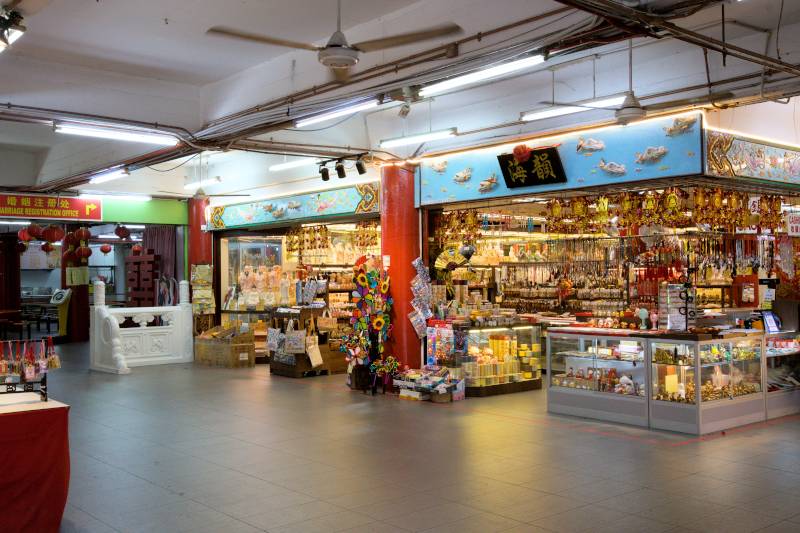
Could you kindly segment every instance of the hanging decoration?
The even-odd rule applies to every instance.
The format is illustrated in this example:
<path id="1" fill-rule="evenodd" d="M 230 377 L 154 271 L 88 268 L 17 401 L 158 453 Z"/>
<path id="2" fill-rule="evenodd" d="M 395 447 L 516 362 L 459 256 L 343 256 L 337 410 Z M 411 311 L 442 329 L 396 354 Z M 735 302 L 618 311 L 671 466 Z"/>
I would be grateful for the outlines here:
<path id="1" fill-rule="evenodd" d="M 125 240 L 129 238 L 131 233 L 129 228 L 123 225 L 117 225 L 114 231 L 115 235 L 121 239 Z"/>
<path id="2" fill-rule="evenodd" d="M 32 236 L 31 236 L 26 228 L 21 228 L 23 229 L 18 230 L 17 235 L 18 239 L 21 241 L 26 243 L 34 239 L 33 238 Z"/>
<path id="3" fill-rule="evenodd" d="M 460 210 L 443 213 L 441 222 L 436 229 L 435 237 L 440 247 L 449 244 L 467 244 L 474 245 L 481 235 L 481 222 L 478 217 L 478 213 L 474 210 Z M 488 227 L 488 219 L 485 219 L 485 226 Z"/>
<path id="4" fill-rule="evenodd" d="M 43 229 L 42 227 L 35 223 L 31 223 L 27 228 L 27 232 L 32 238 L 32 240 L 38 240 L 42 239 L 42 235 Z"/>
<path id="5" fill-rule="evenodd" d="M 133 255 L 139 255 L 142 253 L 143 249 L 142 245 L 137 243 L 132 246 L 131 250 Z"/>
<path id="6" fill-rule="evenodd" d="M 64 229 L 59 225 L 53 224 L 48 226 L 42 230 L 42 239 L 48 242 L 53 243 L 60 241 L 64 238 L 65 234 Z"/>
<path id="7" fill-rule="evenodd" d="M 55 248 L 52 243 L 48 242 L 44 242 L 41 246 L 41 250 L 47 254 L 48 254 L 54 250 Z"/>
<path id="8" fill-rule="evenodd" d="M 108 255 L 113 249 L 113 248 L 110 244 L 106 243 L 105 243 L 100 246 L 100 250 L 104 255 Z"/>
<path id="9" fill-rule="evenodd" d="M 25 252 L 26 251 L 28 246 L 26 241 L 18 241 L 15 246 L 16 251 L 21 254 Z"/>
<path id="10" fill-rule="evenodd" d="M 353 246 L 359 249 L 364 249 L 378 246 L 378 223 L 375 221 L 361 221 L 356 226 L 356 230 L 353 236 Z"/>

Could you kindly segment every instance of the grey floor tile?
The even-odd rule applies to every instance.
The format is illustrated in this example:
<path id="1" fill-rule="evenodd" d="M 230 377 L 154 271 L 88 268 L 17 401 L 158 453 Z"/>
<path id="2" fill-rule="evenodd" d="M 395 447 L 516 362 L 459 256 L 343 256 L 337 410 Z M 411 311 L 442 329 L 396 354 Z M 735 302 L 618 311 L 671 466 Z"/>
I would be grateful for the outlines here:
<path id="1" fill-rule="evenodd" d="M 800 423 L 790 418 L 702 439 L 545 413 L 546 390 L 470 400 L 444 407 L 355 394 L 344 388 L 342 375 L 298 380 L 271 377 L 262 365 L 252 369 L 211 369 L 185 365 L 139 368 L 126 377 L 87 372 L 87 345 L 59 346 L 65 366 L 51 377 L 50 396 L 70 404 L 71 486 L 62 532 L 189 531 L 200 533 L 309 532 L 334 531 L 400 533 L 415 530 L 481 532 L 591 531 L 601 533 L 726 531 L 800 531 Z"/>

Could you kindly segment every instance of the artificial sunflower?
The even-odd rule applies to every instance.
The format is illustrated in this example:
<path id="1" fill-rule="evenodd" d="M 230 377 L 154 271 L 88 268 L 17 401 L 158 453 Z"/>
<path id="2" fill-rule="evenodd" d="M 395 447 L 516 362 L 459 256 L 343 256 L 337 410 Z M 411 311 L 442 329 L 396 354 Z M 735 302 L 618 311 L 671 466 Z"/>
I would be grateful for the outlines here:
<path id="1" fill-rule="evenodd" d="M 380 290 L 382 294 L 387 294 L 389 290 L 389 278 L 387 277 L 381 282 L 380 286 Z"/>
<path id="2" fill-rule="evenodd" d="M 379 331 L 383 330 L 383 329 L 385 325 L 385 321 L 382 315 L 376 315 L 372 320 L 372 325 L 373 329 Z"/>
<path id="3" fill-rule="evenodd" d="M 368 283 L 367 276 L 362 272 L 356 276 L 355 280 L 357 285 L 362 287 L 367 286 Z"/>

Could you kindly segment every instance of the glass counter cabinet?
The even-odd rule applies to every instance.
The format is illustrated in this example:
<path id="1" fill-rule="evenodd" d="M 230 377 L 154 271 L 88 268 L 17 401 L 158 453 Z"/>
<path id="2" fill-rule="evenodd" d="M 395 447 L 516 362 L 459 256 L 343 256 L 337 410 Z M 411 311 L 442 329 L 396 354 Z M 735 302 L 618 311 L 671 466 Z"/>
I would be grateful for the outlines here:
<path id="1" fill-rule="evenodd" d="M 650 410 L 650 427 L 695 434 L 703 434 L 764 420 L 764 398 L 762 390 L 761 357 L 763 336 L 757 335 L 714 340 L 694 341 L 655 339 L 650 340 L 652 391 Z"/>
<path id="2" fill-rule="evenodd" d="M 800 412 L 800 341 L 796 332 L 780 332 L 782 333 L 767 334 L 765 340 L 765 352 L 764 356 L 766 363 L 765 368 L 766 413 L 768 419 L 794 414 Z"/>
<path id="3" fill-rule="evenodd" d="M 517 325 L 506 327 L 474 328 L 453 328 L 452 355 L 436 353 L 437 364 L 448 366 L 455 375 L 465 380 L 466 396 L 483 396 L 508 393 L 541 388 L 541 369 L 539 365 L 540 343 L 540 330 L 538 326 L 526 325 Z"/>
<path id="4" fill-rule="evenodd" d="M 764 336 L 759 334 L 711 340 L 686 340 L 648 332 L 630 332 L 623 330 L 612 334 L 608 331 L 594 335 L 589 331 L 578 332 L 569 328 L 551 328 L 548 332 L 548 411 L 553 412 L 620 422 L 660 429 L 695 434 L 704 434 L 764 420 L 766 410 L 763 379 L 763 358 Z M 781 375 L 791 376 L 797 369 L 781 369 Z"/>
<path id="5" fill-rule="evenodd" d="M 607 420 L 642 426 L 648 426 L 646 339 L 629 336 L 599 336 L 556 332 L 557 328 L 551 328 L 547 335 L 548 368 L 547 373 L 549 384 L 547 400 L 549 412 Z"/>

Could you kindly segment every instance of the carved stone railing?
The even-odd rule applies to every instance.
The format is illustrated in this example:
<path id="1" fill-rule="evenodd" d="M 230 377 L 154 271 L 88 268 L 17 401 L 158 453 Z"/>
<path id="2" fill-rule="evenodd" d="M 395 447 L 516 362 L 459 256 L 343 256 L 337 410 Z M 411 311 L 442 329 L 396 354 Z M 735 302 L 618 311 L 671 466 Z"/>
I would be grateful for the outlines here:
<path id="1" fill-rule="evenodd" d="M 90 366 L 92 370 L 121 374 L 130 373 L 130 367 L 161 364 L 193 362 L 192 314 L 188 282 L 182 280 L 179 285 L 180 304 L 176 306 L 153 307 L 111 308 L 105 305 L 105 284 L 97 280 L 94 284 L 94 303 L 90 318 Z"/>

